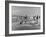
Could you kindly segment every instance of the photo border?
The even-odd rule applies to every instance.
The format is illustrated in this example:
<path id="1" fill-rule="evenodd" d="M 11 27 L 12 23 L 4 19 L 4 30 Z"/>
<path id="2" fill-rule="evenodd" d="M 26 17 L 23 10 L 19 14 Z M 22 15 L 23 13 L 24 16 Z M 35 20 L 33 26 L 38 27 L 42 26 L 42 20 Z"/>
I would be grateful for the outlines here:
<path id="1" fill-rule="evenodd" d="M 30 2 L 18 1 L 5 1 L 5 36 L 13 36 L 24 35 L 32 35 L 41 34 L 45 34 L 45 3 L 39 2 Z M 14 3 L 25 4 L 34 4 L 39 5 L 43 5 L 43 32 L 33 33 L 29 33 L 17 34 L 9 34 L 9 3 Z"/>

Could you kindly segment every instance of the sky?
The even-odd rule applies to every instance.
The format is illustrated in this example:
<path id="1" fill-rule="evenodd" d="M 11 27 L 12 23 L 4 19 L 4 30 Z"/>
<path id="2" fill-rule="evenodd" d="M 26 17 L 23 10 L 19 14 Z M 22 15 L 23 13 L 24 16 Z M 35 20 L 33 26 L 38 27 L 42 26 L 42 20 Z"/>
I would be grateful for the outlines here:
<path id="1" fill-rule="evenodd" d="M 20 6 L 12 6 L 12 15 L 18 15 L 25 16 L 26 15 L 31 16 L 40 15 L 40 9 L 42 8 L 38 7 L 28 7 L 24 6 L 26 7 Z"/>

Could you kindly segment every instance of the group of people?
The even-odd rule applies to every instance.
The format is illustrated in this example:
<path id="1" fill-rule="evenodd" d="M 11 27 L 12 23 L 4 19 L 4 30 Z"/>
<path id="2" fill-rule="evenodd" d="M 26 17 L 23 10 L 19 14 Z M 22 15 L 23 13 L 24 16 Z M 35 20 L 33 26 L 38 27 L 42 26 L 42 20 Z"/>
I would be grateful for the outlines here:
<path id="1" fill-rule="evenodd" d="M 30 22 L 35 21 L 39 22 L 38 21 L 40 18 L 40 16 L 31 16 L 33 17 L 29 16 L 25 15 L 26 16 L 16 16 L 16 18 L 13 18 L 13 22 L 20 22 L 20 24 L 23 24 L 23 22 L 26 23 L 29 21 Z"/>
<path id="2" fill-rule="evenodd" d="M 20 22 L 21 25 L 24 21 L 26 23 L 28 21 L 33 21 L 37 20 L 37 23 L 40 18 L 40 16 L 34 16 L 32 17 L 24 16 L 22 20 Z"/>

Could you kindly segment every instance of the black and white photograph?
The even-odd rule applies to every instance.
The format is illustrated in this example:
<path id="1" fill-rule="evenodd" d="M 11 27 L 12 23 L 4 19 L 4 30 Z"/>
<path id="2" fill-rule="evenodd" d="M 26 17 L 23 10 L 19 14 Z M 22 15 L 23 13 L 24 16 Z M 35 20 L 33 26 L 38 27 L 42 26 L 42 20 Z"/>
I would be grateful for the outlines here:
<path id="1" fill-rule="evenodd" d="M 11 20 L 12 19 L 11 23 L 12 21 L 12 29 L 13 31 L 20 30 L 35 30 L 40 29 L 40 10 L 41 12 L 40 7 L 28 7 L 24 6 L 26 7 L 22 6 L 12 6 L 11 13 L 12 13 L 11 18 L 12 16 Z"/>
<path id="2" fill-rule="evenodd" d="M 21 3 L 23 2 L 19 3 L 21 2 L 17 3 L 18 2 L 14 3 L 16 2 L 12 3 L 14 2 L 9 2 L 7 7 L 9 8 L 7 9 L 9 13 L 9 25 L 7 25 L 8 29 L 9 29 L 8 33 L 11 34 L 21 34 L 28 33 L 26 34 L 31 33 L 31 34 L 36 33 L 45 33 L 43 32 L 44 28 L 44 22 L 43 24 L 44 19 L 43 15 L 44 16 L 43 14 L 44 10 L 43 11 L 44 8 L 43 3 L 38 4 L 40 3 L 35 4 L 37 3 L 33 4 L 35 3 L 31 4 L 33 3 L 28 4 L 28 2 L 26 3 Z M 7 13 L 7 15 L 8 15 L 8 14 Z M 8 19 L 8 18 L 7 17 L 7 19 Z M 6 32 L 7 32 L 7 31 L 6 30 Z"/>

